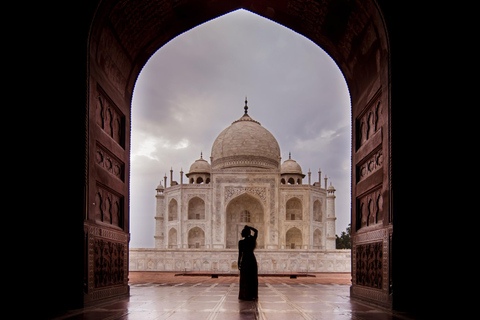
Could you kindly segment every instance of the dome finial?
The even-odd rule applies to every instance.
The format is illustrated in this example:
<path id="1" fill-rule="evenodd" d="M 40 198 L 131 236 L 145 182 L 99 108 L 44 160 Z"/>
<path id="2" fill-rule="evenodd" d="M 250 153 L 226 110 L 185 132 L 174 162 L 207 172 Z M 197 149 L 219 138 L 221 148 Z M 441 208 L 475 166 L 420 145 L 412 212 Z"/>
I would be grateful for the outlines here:
<path id="1" fill-rule="evenodd" d="M 289 152 L 289 159 L 291 159 L 291 152 Z"/>
<path id="2" fill-rule="evenodd" d="M 245 98 L 245 106 L 244 107 L 245 111 L 245 115 L 248 114 L 248 107 L 247 102 L 248 104 L 247 95 Z"/>
<path id="3" fill-rule="evenodd" d="M 201 151 L 201 158 L 199 159 L 203 159 L 203 151 Z"/>

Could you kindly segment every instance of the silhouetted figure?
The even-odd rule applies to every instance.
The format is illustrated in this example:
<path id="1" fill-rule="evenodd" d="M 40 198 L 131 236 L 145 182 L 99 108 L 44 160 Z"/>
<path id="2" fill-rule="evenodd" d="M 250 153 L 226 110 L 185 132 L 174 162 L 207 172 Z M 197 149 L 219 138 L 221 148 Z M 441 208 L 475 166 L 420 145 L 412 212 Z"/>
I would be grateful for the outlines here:
<path id="1" fill-rule="evenodd" d="M 252 227 L 246 225 L 242 231 L 241 234 L 244 239 L 239 241 L 238 248 L 239 246 L 238 266 L 240 273 L 240 282 L 239 299 L 244 300 L 256 300 L 258 297 L 258 277 L 257 262 L 253 252 L 256 246 L 256 242 L 258 230 Z M 254 236 L 250 235 L 253 230 Z"/>

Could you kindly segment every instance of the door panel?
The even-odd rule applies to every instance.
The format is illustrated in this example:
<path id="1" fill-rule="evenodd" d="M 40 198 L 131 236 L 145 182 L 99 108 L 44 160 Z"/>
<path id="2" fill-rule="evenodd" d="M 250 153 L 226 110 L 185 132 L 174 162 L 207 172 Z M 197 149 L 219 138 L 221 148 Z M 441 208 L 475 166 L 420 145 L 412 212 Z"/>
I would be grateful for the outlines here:
<path id="1" fill-rule="evenodd" d="M 351 296 L 391 307 L 392 301 L 391 293 L 390 252 L 392 229 L 388 204 L 390 195 L 389 189 L 388 160 L 389 149 L 388 134 L 388 110 L 385 96 L 381 87 L 357 114 L 353 114 L 352 149 L 352 225 L 352 281 Z"/>
<path id="2" fill-rule="evenodd" d="M 129 110 L 125 110 L 120 103 L 115 103 L 113 98 L 114 94 L 109 95 L 92 76 L 90 90 L 91 90 L 88 126 L 89 138 L 88 160 L 89 166 L 87 211 L 84 223 L 84 232 L 86 251 L 86 268 L 84 284 L 84 301 L 86 305 L 108 297 L 128 295 L 129 291 L 128 282 L 128 244 L 129 240 L 128 219 L 128 173 L 129 153 L 127 148 L 129 145 L 126 132 Z"/>

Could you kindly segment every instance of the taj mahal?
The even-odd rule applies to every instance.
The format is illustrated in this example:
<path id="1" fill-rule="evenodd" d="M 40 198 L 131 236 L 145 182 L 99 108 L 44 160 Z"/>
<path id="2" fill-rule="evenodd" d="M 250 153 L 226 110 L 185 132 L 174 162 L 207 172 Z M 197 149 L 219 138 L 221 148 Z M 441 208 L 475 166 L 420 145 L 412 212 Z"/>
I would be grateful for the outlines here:
<path id="1" fill-rule="evenodd" d="M 244 114 L 219 134 L 212 145 L 210 162 L 203 158 L 203 153 L 190 167 L 188 173 L 180 172 L 180 181 L 173 181 L 173 170 L 170 170 L 170 180 L 166 175 L 156 188 L 155 237 L 155 249 L 130 249 L 130 271 L 179 271 L 238 272 L 237 261 L 238 242 L 241 238 L 240 232 L 246 224 L 258 229 L 257 247 L 255 251 L 260 273 L 311 272 L 349 272 L 351 263 L 350 250 L 335 250 L 335 189 L 326 176 L 322 187 L 322 173 L 318 171 L 318 181 L 313 183 L 310 170 L 306 181 L 301 166 L 291 156 L 282 163 L 279 144 L 274 136 L 248 113 L 247 99 L 245 101 Z"/>

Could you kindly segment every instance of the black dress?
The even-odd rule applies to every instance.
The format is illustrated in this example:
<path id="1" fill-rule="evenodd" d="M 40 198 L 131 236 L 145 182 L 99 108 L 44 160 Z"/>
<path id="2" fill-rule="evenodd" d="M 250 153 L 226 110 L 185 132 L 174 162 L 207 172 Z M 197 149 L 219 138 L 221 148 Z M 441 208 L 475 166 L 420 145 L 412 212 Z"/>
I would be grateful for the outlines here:
<path id="1" fill-rule="evenodd" d="M 258 297 L 258 277 L 257 262 L 255 256 L 253 252 L 256 244 L 257 233 L 256 231 L 254 236 L 249 236 L 244 239 L 239 241 L 239 259 L 241 268 L 240 269 L 240 282 L 239 299 L 244 300 L 256 300 Z"/>

